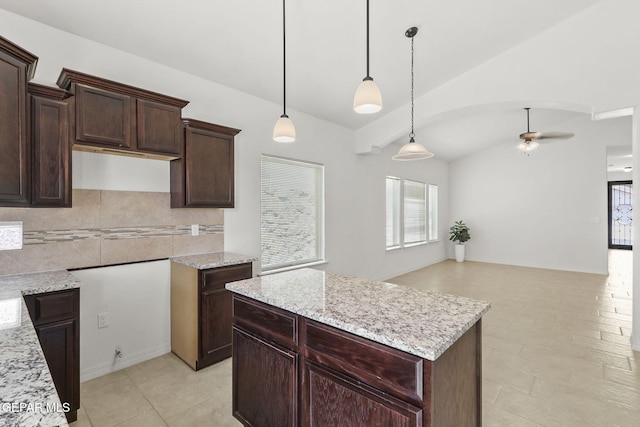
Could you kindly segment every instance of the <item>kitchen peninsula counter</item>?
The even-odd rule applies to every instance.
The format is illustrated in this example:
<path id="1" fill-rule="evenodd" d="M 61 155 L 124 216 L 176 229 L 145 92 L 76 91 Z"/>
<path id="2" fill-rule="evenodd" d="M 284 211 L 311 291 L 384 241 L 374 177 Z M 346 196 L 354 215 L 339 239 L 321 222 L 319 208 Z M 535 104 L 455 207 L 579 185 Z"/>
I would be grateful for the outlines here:
<path id="1" fill-rule="evenodd" d="M 68 426 L 64 412 L 28 311 L 23 298 L 25 296 L 78 288 L 82 283 L 67 271 L 53 271 L 49 272 L 4 276 L 0 276 L 0 358 L 0 426 Z"/>
<path id="2" fill-rule="evenodd" d="M 246 424 L 265 425 L 278 418 L 289 420 L 286 425 L 337 425 L 341 424 L 437 426 L 442 425 L 481 425 L 481 318 L 491 306 L 486 302 L 393 284 L 334 274 L 312 269 L 300 269 L 226 284 L 227 289 L 234 292 L 234 416 Z M 283 379 L 270 378 L 269 368 Z M 289 396 L 288 402 L 281 399 L 280 393 Z"/>

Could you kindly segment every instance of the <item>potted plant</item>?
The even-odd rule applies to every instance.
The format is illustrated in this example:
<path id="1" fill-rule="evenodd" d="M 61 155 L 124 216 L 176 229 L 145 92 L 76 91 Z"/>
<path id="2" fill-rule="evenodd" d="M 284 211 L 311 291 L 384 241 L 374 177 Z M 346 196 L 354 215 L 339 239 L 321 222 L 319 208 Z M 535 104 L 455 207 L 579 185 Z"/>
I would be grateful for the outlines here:
<path id="1" fill-rule="evenodd" d="M 470 239 L 469 229 L 465 223 L 461 220 L 459 221 L 455 221 L 453 226 L 449 229 L 450 236 L 449 241 L 457 242 L 454 247 L 455 251 L 455 257 L 457 262 L 464 262 L 465 250 L 464 243 Z"/>

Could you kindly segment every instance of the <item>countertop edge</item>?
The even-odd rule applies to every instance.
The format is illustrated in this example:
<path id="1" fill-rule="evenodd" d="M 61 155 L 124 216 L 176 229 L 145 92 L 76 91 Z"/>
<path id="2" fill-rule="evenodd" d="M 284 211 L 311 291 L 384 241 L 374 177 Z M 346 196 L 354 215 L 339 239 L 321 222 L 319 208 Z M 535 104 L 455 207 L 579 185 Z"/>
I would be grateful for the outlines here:
<path id="1" fill-rule="evenodd" d="M 259 257 L 245 255 L 231 252 L 213 252 L 215 253 L 210 253 L 171 257 L 168 259 L 173 262 L 201 270 L 241 264 L 257 261 Z"/>
<path id="2" fill-rule="evenodd" d="M 475 300 L 465 297 L 458 297 L 480 304 L 481 308 L 466 322 L 450 332 L 447 338 L 436 347 L 429 348 L 411 344 L 400 339 L 390 337 L 375 331 L 371 331 L 366 328 L 353 325 L 338 318 L 325 316 L 314 311 L 293 307 L 279 301 L 243 288 L 231 282 L 225 285 L 226 289 L 237 294 L 307 318 L 339 329 L 344 331 L 388 346 L 434 362 L 438 358 L 487 313 L 491 306 L 490 302 Z"/>

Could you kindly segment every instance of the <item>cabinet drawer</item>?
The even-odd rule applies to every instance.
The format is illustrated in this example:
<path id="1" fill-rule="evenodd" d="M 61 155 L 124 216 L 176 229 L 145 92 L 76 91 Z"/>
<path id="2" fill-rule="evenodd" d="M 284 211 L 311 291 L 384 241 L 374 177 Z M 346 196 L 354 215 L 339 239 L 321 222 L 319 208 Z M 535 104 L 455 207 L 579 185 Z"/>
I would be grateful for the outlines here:
<path id="1" fill-rule="evenodd" d="M 208 290 L 215 289 L 223 289 L 226 283 L 251 278 L 252 276 L 252 264 L 250 263 L 236 265 L 202 270 L 201 275 L 201 287 Z"/>
<path id="2" fill-rule="evenodd" d="M 290 349 L 294 349 L 297 347 L 298 315 L 251 300 L 242 297 L 234 294 L 233 299 L 233 323 L 254 332 Z"/>
<path id="3" fill-rule="evenodd" d="M 309 359 L 364 382 L 397 397 L 417 402 L 423 401 L 423 359 L 418 357 L 334 328 L 311 320 L 303 319 L 301 327 L 301 342 L 304 346 L 305 356 Z"/>
<path id="4" fill-rule="evenodd" d="M 75 289 L 25 296 L 25 302 L 27 306 L 34 325 L 39 325 L 56 321 L 78 317 L 79 311 L 79 289 Z"/>

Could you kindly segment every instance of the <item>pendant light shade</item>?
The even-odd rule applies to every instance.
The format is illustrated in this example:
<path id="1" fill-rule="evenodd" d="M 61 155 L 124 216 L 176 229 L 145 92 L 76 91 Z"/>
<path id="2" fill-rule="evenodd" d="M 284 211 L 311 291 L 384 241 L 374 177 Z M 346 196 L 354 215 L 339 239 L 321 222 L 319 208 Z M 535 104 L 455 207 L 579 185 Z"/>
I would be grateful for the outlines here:
<path id="1" fill-rule="evenodd" d="M 285 4 L 285 0 L 283 0 L 283 76 L 283 113 L 277 121 L 274 127 L 273 136 L 274 141 L 284 143 L 290 143 L 295 141 L 296 134 L 293 123 L 286 113 L 286 25 Z"/>
<path id="2" fill-rule="evenodd" d="M 426 159 L 430 158 L 434 156 L 434 154 L 428 151 L 424 146 L 420 144 L 415 142 L 414 138 L 410 138 L 410 142 L 402 146 L 398 153 L 391 158 L 394 160 L 402 161 L 415 160 Z"/>
<path id="3" fill-rule="evenodd" d="M 382 98 L 380 90 L 378 86 L 369 75 L 369 0 L 366 0 L 366 75 L 362 82 L 358 87 L 355 93 L 353 107 L 355 112 L 362 114 L 369 114 L 379 112 L 382 108 Z"/>
<path id="4" fill-rule="evenodd" d="M 375 113 L 381 110 L 382 106 L 382 97 L 378 85 L 369 77 L 365 77 L 357 89 L 354 98 L 354 109 L 357 113 L 364 114 L 368 114 Z"/>
<path id="5" fill-rule="evenodd" d="M 427 159 L 435 156 L 422 145 L 415 142 L 414 123 L 414 38 L 418 31 L 418 27 L 411 27 L 405 32 L 405 36 L 411 39 L 411 131 L 409 135 L 410 138 L 408 143 L 402 146 L 398 153 L 391 158 L 394 160 L 403 161 Z"/>
<path id="6" fill-rule="evenodd" d="M 277 121 L 274 127 L 273 137 L 274 141 L 282 143 L 290 143 L 295 141 L 295 128 L 290 118 L 284 113 Z"/>

